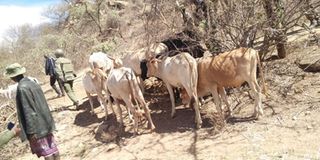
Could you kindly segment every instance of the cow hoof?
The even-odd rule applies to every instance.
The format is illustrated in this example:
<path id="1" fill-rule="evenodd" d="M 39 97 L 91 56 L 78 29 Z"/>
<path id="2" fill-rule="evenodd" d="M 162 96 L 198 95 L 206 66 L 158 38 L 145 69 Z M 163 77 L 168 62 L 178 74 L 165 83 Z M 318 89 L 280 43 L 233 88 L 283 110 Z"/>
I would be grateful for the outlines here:
<path id="1" fill-rule="evenodd" d="M 171 117 L 172 119 L 176 117 L 176 115 L 175 114 L 171 114 Z"/>
<path id="2" fill-rule="evenodd" d="M 259 119 L 259 115 L 256 111 L 252 116 L 255 120 L 258 120 Z"/>
<path id="3" fill-rule="evenodd" d="M 259 110 L 259 115 L 261 116 L 265 115 L 264 114 L 263 110 Z"/>
<path id="4" fill-rule="evenodd" d="M 133 137 L 137 137 L 135 136 L 140 135 L 140 132 L 134 132 Z"/>
<path id="5" fill-rule="evenodd" d="M 196 129 L 200 129 L 202 125 L 202 122 L 196 124 Z"/>
<path id="6" fill-rule="evenodd" d="M 94 111 L 90 111 L 90 113 L 93 117 L 95 115 Z"/>
<path id="7" fill-rule="evenodd" d="M 148 123 L 148 129 L 149 127 L 152 133 L 155 129 L 155 126 L 150 124 L 150 126 Z"/>
<path id="8" fill-rule="evenodd" d="M 151 129 L 150 128 L 150 133 L 151 133 L 155 132 L 155 128 Z"/>

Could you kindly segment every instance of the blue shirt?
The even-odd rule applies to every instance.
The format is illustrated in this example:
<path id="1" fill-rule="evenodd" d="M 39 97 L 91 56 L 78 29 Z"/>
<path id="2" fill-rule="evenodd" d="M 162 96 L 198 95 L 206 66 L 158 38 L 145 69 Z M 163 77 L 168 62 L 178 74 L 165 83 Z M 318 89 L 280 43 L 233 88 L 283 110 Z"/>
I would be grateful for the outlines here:
<path id="1" fill-rule="evenodd" d="M 55 61 L 52 57 L 48 57 L 47 59 L 46 57 L 45 66 L 45 71 L 46 75 L 54 76 L 56 75 L 55 68 Z"/>

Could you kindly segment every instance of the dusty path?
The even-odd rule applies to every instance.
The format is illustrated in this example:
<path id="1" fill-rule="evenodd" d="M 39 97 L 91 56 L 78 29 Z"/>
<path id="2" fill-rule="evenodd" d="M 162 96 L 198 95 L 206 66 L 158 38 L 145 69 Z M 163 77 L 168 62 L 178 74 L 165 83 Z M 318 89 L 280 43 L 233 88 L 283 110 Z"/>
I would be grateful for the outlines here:
<path id="1" fill-rule="evenodd" d="M 204 115 L 208 110 L 215 108 L 212 101 L 205 105 L 202 110 L 204 121 L 204 127 L 198 130 L 194 130 L 194 113 L 191 109 L 178 106 L 177 117 L 173 119 L 170 118 L 170 101 L 168 95 L 157 96 L 158 101 L 150 97 L 146 98 L 151 102 L 152 117 L 157 128 L 154 133 L 146 133 L 133 137 L 129 122 L 127 122 L 126 134 L 116 142 L 104 142 L 103 137 L 99 137 L 95 132 L 97 128 L 103 126 L 104 114 L 95 102 L 97 116 L 91 116 L 89 112 L 89 105 L 82 88 L 80 80 L 75 83 L 76 95 L 83 100 L 80 111 L 76 111 L 67 97 L 52 99 L 54 95 L 52 91 L 47 92 L 46 96 L 49 100 L 58 129 L 56 135 L 63 160 L 84 159 L 92 160 L 97 159 L 165 159 L 259 159 L 320 159 L 320 91 L 319 73 L 304 73 L 292 62 L 301 55 L 302 49 L 293 52 L 285 59 L 265 63 L 267 68 L 266 77 L 271 97 L 263 97 L 265 116 L 258 120 L 232 124 L 228 123 L 219 132 L 215 131 Z M 236 106 L 235 113 L 238 117 L 250 115 L 253 111 L 252 101 L 244 94 L 237 93 L 228 99 Z M 22 155 L 15 158 L 24 160 L 38 159 L 28 152 Z M 235 100 L 235 97 L 242 99 L 239 106 Z M 298 72 L 292 75 L 290 70 Z M 47 85 L 43 89 L 49 89 Z"/>

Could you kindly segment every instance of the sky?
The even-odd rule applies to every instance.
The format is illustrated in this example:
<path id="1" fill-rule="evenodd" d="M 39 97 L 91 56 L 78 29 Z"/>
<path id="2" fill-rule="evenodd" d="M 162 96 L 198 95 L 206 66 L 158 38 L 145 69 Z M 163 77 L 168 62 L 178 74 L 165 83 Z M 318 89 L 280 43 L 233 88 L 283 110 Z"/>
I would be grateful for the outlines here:
<path id="1" fill-rule="evenodd" d="M 0 40 L 5 36 L 5 32 L 11 27 L 13 27 L 28 23 L 28 24 L 37 25 L 44 22 L 48 22 L 49 20 L 41 15 L 44 9 L 50 5 L 51 5 L 60 1 L 58 0 L 0 0 Z"/>

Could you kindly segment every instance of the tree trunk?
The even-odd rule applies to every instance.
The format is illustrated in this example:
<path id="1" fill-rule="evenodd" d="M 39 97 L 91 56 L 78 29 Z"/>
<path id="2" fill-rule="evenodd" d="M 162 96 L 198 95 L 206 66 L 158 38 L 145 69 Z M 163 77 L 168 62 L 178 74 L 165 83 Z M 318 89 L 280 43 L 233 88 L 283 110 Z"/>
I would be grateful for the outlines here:
<path id="1" fill-rule="evenodd" d="M 283 43 L 278 43 L 276 46 L 279 58 L 285 58 L 287 53 L 286 52 L 285 44 Z"/>
<path id="2" fill-rule="evenodd" d="M 270 45 L 270 41 L 274 41 L 275 43 L 279 59 L 280 58 L 285 58 L 287 53 L 286 52 L 285 44 L 286 42 L 287 37 L 286 36 L 286 32 L 283 28 L 283 23 L 284 9 L 282 4 L 283 4 L 282 0 L 274 0 L 272 1 L 268 0 L 264 0 L 264 7 L 266 12 L 268 24 L 272 31 L 270 32 L 272 32 L 271 37 L 269 32 L 266 32 L 264 37 L 264 41 L 262 46 L 260 50 L 260 56 L 262 56 L 268 52 L 268 49 Z"/>
<path id="3" fill-rule="evenodd" d="M 283 18 L 284 14 L 283 1 L 281 0 L 274 0 L 274 2 L 276 10 L 276 29 L 279 31 L 278 34 L 276 34 L 275 38 L 276 46 L 279 58 L 285 58 L 287 53 L 286 54 L 285 44 L 287 40 L 286 32 L 283 28 Z"/>
<path id="4" fill-rule="evenodd" d="M 268 32 L 269 31 L 265 31 L 263 42 L 262 46 L 260 47 L 259 52 L 260 59 L 261 59 L 269 52 L 269 48 L 271 44 L 272 38 Z M 266 13 L 267 19 L 267 20 L 269 27 L 273 28 L 274 24 L 273 16 L 272 1 L 268 0 L 264 0 L 264 6 L 263 4 Z"/>

